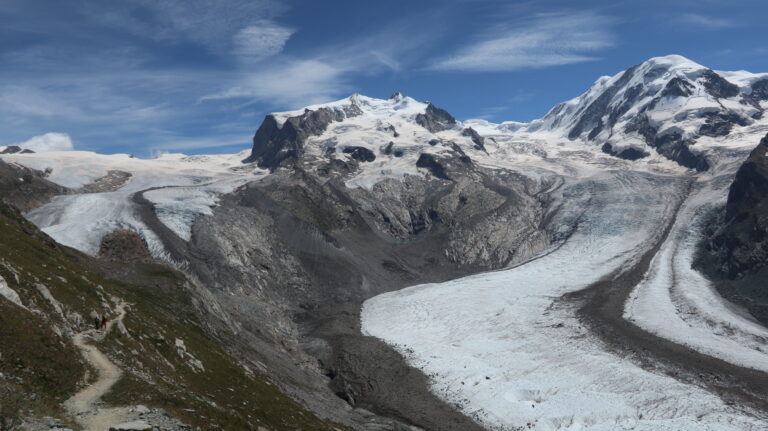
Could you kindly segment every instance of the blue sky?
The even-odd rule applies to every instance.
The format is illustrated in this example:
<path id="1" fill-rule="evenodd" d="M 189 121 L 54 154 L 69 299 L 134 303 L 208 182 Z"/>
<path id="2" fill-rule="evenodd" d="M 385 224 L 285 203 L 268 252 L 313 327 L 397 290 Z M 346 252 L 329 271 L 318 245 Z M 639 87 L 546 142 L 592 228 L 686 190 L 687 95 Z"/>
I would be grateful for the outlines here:
<path id="1" fill-rule="evenodd" d="M 768 2 L 760 0 L 534 1 L 459 0 L 401 1 L 234 0 L 1 0 L 0 15 L 0 145 L 16 144 L 49 132 L 68 133 L 77 149 L 148 156 L 156 152 L 217 153 L 244 149 L 266 113 L 345 97 L 354 92 L 385 98 L 396 90 L 420 100 L 429 100 L 460 118 L 527 121 L 541 116 L 556 103 L 577 96 L 601 75 L 610 75 L 653 56 L 677 53 L 714 69 L 768 72 Z"/>

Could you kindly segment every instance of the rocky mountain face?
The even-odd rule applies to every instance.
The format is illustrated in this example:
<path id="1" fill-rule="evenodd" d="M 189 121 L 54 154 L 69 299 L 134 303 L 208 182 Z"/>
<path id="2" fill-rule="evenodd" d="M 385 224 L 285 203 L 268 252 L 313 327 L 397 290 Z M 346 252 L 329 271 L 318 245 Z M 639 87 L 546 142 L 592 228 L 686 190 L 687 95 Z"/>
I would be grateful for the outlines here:
<path id="1" fill-rule="evenodd" d="M 768 134 L 751 153 L 738 170 L 730 187 L 726 207 L 714 217 L 708 231 L 708 237 L 702 245 L 700 268 L 718 280 L 722 291 L 729 297 L 747 306 L 751 313 L 768 324 L 768 291 L 764 288 L 768 279 Z"/>
<path id="2" fill-rule="evenodd" d="M 33 153 L 35 152 L 29 149 L 23 149 L 20 147 L 16 145 L 10 145 L 8 146 L 4 146 L 0 147 L 0 154 L 28 154 Z"/>
<path id="3" fill-rule="evenodd" d="M 725 210 L 725 220 L 728 226 L 717 241 L 730 247 L 725 265 L 722 269 L 731 276 L 736 277 L 748 270 L 753 271 L 761 270 L 768 262 L 768 198 L 768 136 L 765 136 L 737 172 L 729 191 L 728 199 Z"/>
<path id="4" fill-rule="evenodd" d="M 448 124 L 426 112 L 412 125 L 398 123 L 373 129 L 395 142 L 389 149 L 376 146 L 375 142 L 354 141 L 355 152 L 339 147 L 317 151 L 311 138 L 292 148 L 302 148 L 302 153 L 292 153 L 275 166 L 271 175 L 222 198 L 212 216 L 196 220 L 189 243 L 164 236 L 165 243 L 175 243 L 173 257 L 188 261 L 190 269 L 203 285 L 209 286 L 240 328 L 239 337 L 259 350 L 259 358 L 267 368 L 289 380 L 304 382 L 299 395 L 307 404 L 331 411 L 329 396 L 356 408 L 338 420 L 359 424 L 364 429 L 375 429 L 373 419 L 360 417 L 362 408 L 429 429 L 472 429 L 477 426 L 451 409 L 426 390 L 425 377 L 404 365 L 401 358 L 382 343 L 360 334 L 358 312 L 363 301 L 380 293 L 424 282 L 440 281 L 487 269 L 500 268 L 523 260 L 551 245 L 551 234 L 543 226 L 544 217 L 554 209 L 542 194 L 541 185 L 515 172 L 477 166 L 457 142 L 423 143 L 431 152 L 418 153 L 400 145 L 394 135 L 418 129 L 426 138 L 432 135 L 426 127 L 444 127 Z M 346 186 L 372 164 L 370 152 L 375 160 L 410 160 L 412 172 L 399 178 L 385 178 L 368 188 Z M 264 155 L 256 162 L 271 164 L 275 159 L 258 150 L 253 153 Z M 314 122 L 295 135 L 310 137 Z M 461 143 L 471 150 L 476 145 L 469 136 Z M 415 396 L 404 398 L 396 395 L 405 389 Z M 300 122 L 289 118 L 283 128 Z M 395 155 L 399 147 L 410 154 Z"/>
<path id="5" fill-rule="evenodd" d="M 68 193 L 67 188 L 48 181 L 45 173 L 16 164 L 10 164 L 0 160 L 0 194 L 2 201 L 15 207 L 24 212 L 26 212 L 43 205 L 51 200 L 54 196 Z"/>
<path id="6" fill-rule="evenodd" d="M 433 105 L 396 94 L 386 101 L 358 95 L 337 102 L 268 116 L 254 137 L 254 148 L 246 163 L 270 170 L 271 174 L 220 197 L 210 216 L 196 218 L 189 239 L 182 238 L 161 219 L 149 192 L 137 192 L 132 198 L 142 222 L 158 236 L 172 262 L 183 262 L 183 269 L 209 290 L 232 323 L 238 342 L 227 346 L 245 361 L 255 361 L 279 381 L 282 389 L 329 419 L 361 429 L 396 429 L 410 423 L 426 429 L 473 429 L 478 426 L 430 393 L 424 375 L 406 366 L 400 356 L 380 341 L 360 335 L 359 316 L 361 302 L 375 295 L 419 283 L 447 280 L 458 276 L 518 263 L 551 246 L 555 234 L 544 221 L 559 209 L 545 190 L 560 187 L 557 178 L 534 179 L 515 170 L 487 167 L 478 161 L 489 156 L 485 138 Z M 100 254 L 113 259 L 114 252 L 137 256 L 140 242 L 124 233 L 104 237 Z M 404 389 L 414 396 L 398 396 Z"/>

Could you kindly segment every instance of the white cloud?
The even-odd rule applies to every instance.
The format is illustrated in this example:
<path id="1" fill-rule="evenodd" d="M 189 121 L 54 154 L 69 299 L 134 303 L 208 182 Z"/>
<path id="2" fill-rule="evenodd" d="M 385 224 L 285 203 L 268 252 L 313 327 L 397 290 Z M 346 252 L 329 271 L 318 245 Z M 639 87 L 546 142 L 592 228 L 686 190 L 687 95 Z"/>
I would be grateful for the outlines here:
<path id="1" fill-rule="evenodd" d="M 283 49 L 287 41 L 294 32 L 293 30 L 270 21 L 263 21 L 254 25 L 248 26 L 242 29 L 233 37 L 234 48 L 234 52 L 243 62 L 256 62 L 280 53 Z"/>
<path id="2" fill-rule="evenodd" d="M 249 134 L 243 135 L 229 135 L 210 137 L 170 137 L 164 142 L 153 142 L 149 150 L 152 157 L 162 154 L 171 152 L 186 151 L 203 149 L 234 148 L 247 149 L 252 146 L 251 137 L 252 130 L 249 130 Z"/>
<path id="3" fill-rule="evenodd" d="M 260 63 L 258 68 L 246 68 L 224 89 L 202 97 L 201 101 L 233 99 L 244 99 L 246 103 L 265 102 L 280 109 L 298 108 L 312 104 L 324 102 L 348 95 L 356 90 L 352 83 L 354 76 L 386 73 L 400 73 L 423 53 L 440 31 L 429 31 L 420 16 L 391 24 L 362 38 L 357 38 L 342 44 L 322 47 L 311 56 L 303 58 L 296 58 L 283 54 L 272 57 L 270 61 Z"/>
<path id="4" fill-rule="evenodd" d="M 713 30 L 728 28 L 736 26 L 734 22 L 727 19 L 719 18 L 693 13 L 682 14 L 680 20 L 684 23 L 693 26 Z"/>
<path id="5" fill-rule="evenodd" d="M 559 13 L 538 15 L 513 25 L 500 25 L 487 32 L 476 42 L 464 47 L 454 54 L 433 62 L 429 69 L 442 70 L 473 71 L 508 71 L 532 68 L 539 68 L 597 60 L 591 53 L 614 46 L 613 36 L 610 30 L 613 21 L 606 17 L 589 13 Z"/>
<path id="6" fill-rule="evenodd" d="M 266 101 L 288 107 L 298 107 L 329 100 L 343 91 L 349 91 L 349 87 L 344 83 L 343 76 L 349 70 L 315 59 L 310 60 L 287 60 L 264 68 L 242 79 L 238 85 L 218 93 L 201 98 L 202 101 L 222 99 L 243 98 L 252 101 Z"/>
<path id="7" fill-rule="evenodd" d="M 202 44 L 216 50 L 226 49 L 233 34 L 253 23 L 271 19 L 287 8 L 282 2 L 274 0 L 228 0 L 224 2 L 217 0 L 127 0 L 122 2 L 89 2 L 83 12 L 92 19 L 106 26 L 123 30 L 141 37 L 148 37 L 156 40 L 177 41 L 187 40 Z"/>
<path id="8" fill-rule="evenodd" d="M 37 152 L 66 151 L 74 150 L 74 146 L 71 137 L 65 133 L 59 133 L 52 132 L 41 135 L 35 136 L 28 140 L 20 143 L 14 144 L 24 149 L 28 149 Z"/>

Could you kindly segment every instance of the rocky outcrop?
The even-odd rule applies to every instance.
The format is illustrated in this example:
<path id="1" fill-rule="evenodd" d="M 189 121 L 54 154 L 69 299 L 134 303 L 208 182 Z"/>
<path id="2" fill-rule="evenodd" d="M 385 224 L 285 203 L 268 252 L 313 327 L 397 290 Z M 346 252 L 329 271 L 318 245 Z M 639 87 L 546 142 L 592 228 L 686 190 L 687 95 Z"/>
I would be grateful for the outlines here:
<path id="1" fill-rule="evenodd" d="M 768 291 L 765 287 L 768 283 L 768 136 L 765 136 L 738 170 L 729 190 L 727 204 L 721 213 L 712 216 L 705 238 L 702 243 L 697 267 L 716 281 L 716 285 L 724 296 L 747 307 L 755 317 L 768 324 Z"/>
<path id="2" fill-rule="evenodd" d="M 705 171 L 709 169 L 709 163 L 703 155 L 695 153 L 690 149 L 694 144 L 693 140 L 683 138 L 681 134 L 677 132 L 672 132 L 660 136 L 656 136 L 651 142 L 651 146 L 656 149 L 658 153 L 667 158 L 676 162 L 682 166 L 699 171 Z"/>
<path id="3" fill-rule="evenodd" d="M 669 81 L 660 95 L 661 98 L 668 97 L 687 97 L 692 95 L 695 88 L 693 84 L 686 79 L 681 77 L 675 77 Z"/>
<path id="4" fill-rule="evenodd" d="M 148 261 L 152 259 L 146 243 L 142 237 L 135 232 L 126 230 L 119 230 L 106 235 L 102 240 L 98 256 L 101 258 L 118 261 Z"/>
<path id="5" fill-rule="evenodd" d="M 0 160 L 0 199 L 26 213 L 49 202 L 54 196 L 69 193 L 68 189 L 51 182 L 46 179 L 46 173 L 27 168 L 19 165 L 10 163 Z"/>
<path id="6" fill-rule="evenodd" d="M 484 143 L 485 143 L 484 138 L 476 131 L 472 127 L 466 128 L 462 131 L 462 136 L 466 136 L 470 138 L 474 144 L 476 149 L 487 153 Z"/>
<path id="7" fill-rule="evenodd" d="M 440 108 L 435 107 L 432 103 L 428 103 L 425 113 L 416 115 L 415 119 L 418 124 L 433 133 L 449 129 L 456 125 L 456 121 L 454 117 L 446 111 Z"/>
<path id="8" fill-rule="evenodd" d="M 347 146 L 341 151 L 345 154 L 349 154 L 354 160 L 361 162 L 373 162 L 376 158 L 375 154 L 370 150 L 364 147 Z"/>
<path id="9" fill-rule="evenodd" d="M 14 145 L 10 145 L 0 150 L 0 154 L 28 154 L 33 153 L 35 152 L 29 149 L 22 149 L 21 147 Z"/>
<path id="10" fill-rule="evenodd" d="M 314 110 L 306 110 L 302 115 L 288 118 L 281 126 L 273 115 L 267 115 L 254 136 L 252 153 L 244 162 L 248 163 L 257 162 L 258 166 L 263 168 L 274 169 L 286 162 L 294 161 L 303 154 L 304 144 L 309 136 L 314 136 L 322 134 L 331 122 L 343 120 L 347 116 L 359 115 L 360 111 L 355 109 L 353 104 L 347 111 L 327 108 L 321 108 Z"/>
<path id="11" fill-rule="evenodd" d="M 713 235 L 709 247 L 717 254 L 720 272 L 730 278 L 737 278 L 762 270 L 768 263 L 768 156 L 768 137 L 767 135 L 753 151 L 738 171 L 730 188 L 723 221 L 724 225 Z"/>
<path id="12" fill-rule="evenodd" d="M 102 176 L 74 191 L 76 193 L 99 193 L 115 191 L 119 189 L 129 182 L 132 177 L 132 173 L 116 170 L 109 170 L 106 175 Z"/>
<path id="13" fill-rule="evenodd" d="M 730 98 L 739 95 L 739 87 L 725 79 L 714 71 L 708 69 L 703 72 L 702 80 L 705 88 L 714 98 Z"/>
<path id="14" fill-rule="evenodd" d="M 441 154 L 421 153 L 416 162 L 416 167 L 426 169 L 434 178 L 445 180 L 451 180 L 457 176 L 466 175 L 474 169 L 471 158 L 454 142 L 450 141 L 443 141 L 442 144 L 450 148 L 450 152 Z M 474 134 L 480 139 L 478 134 Z"/>
<path id="15" fill-rule="evenodd" d="M 768 79 L 763 79 L 757 81 L 752 84 L 752 90 L 749 96 L 752 100 L 757 101 L 763 101 L 768 100 Z"/>
<path id="16" fill-rule="evenodd" d="M 647 157 L 650 155 L 638 149 L 631 147 L 617 151 L 614 150 L 611 144 L 606 143 L 601 147 L 601 151 L 607 154 L 627 160 L 636 160 Z"/>
<path id="17" fill-rule="evenodd" d="M 381 152 L 386 155 L 390 155 L 396 157 L 402 157 L 404 154 L 403 150 L 394 147 L 395 143 L 391 141 L 381 148 Z"/>
<path id="18" fill-rule="evenodd" d="M 419 157 L 416 164 L 417 167 L 426 169 L 430 174 L 439 179 L 449 180 L 444 164 L 441 162 L 440 158 L 432 154 L 426 153 L 422 153 Z"/>
<path id="19" fill-rule="evenodd" d="M 627 124 L 624 131 L 627 133 L 636 133 L 643 137 L 648 144 L 660 154 L 665 157 L 676 162 L 682 166 L 699 171 L 705 171 L 710 168 L 705 156 L 693 152 L 690 148 L 694 143 L 692 140 L 683 138 L 679 132 L 675 131 L 659 135 L 657 128 L 651 126 L 650 122 L 646 114 L 640 114 L 633 121 Z"/>
<path id="20" fill-rule="evenodd" d="M 741 126 L 745 126 L 749 124 L 748 120 L 735 113 L 726 111 L 725 112 L 705 113 L 706 121 L 699 129 L 698 132 L 701 135 L 715 137 L 727 136 L 735 125 Z"/>

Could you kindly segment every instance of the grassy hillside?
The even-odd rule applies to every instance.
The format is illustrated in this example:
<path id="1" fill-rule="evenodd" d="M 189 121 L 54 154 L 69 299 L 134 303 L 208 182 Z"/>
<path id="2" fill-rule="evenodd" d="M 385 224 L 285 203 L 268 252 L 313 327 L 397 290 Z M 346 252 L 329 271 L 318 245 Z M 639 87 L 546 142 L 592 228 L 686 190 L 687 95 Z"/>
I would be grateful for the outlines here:
<path id="1" fill-rule="evenodd" d="M 0 204 L 0 275 L 19 296 L 25 309 L 0 296 L 0 394 L 26 394 L 20 399 L 0 398 L 0 406 L 7 411 L 11 403 L 18 403 L 35 416 L 48 415 L 65 419 L 61 403 L 94 377 L 70 340 L 72 335 L 92 325 L 92 313 L 111 315 L 119 301 L 130 304 L 124 321 L 125 331 L 116 327 L 99 346 L 125 374 L 104 400 L 115 406 L 142 404 L 164 408 L 187 423 L 205 429 L 247 430 L 261 427 L 277 430 L 329 430 L 340 428 L 318 418 L 278 390 L 264 375 L 243 367 L 220 347 L 224 336 L 213 337 L 200 320 L 203 307 L 197 306 L 189 283 L 182 274 L 163 266 L 150 263 L 109 263 L 95 260 L 57 244 L 24 219 L 17 210 L 5 204 Z"/>

